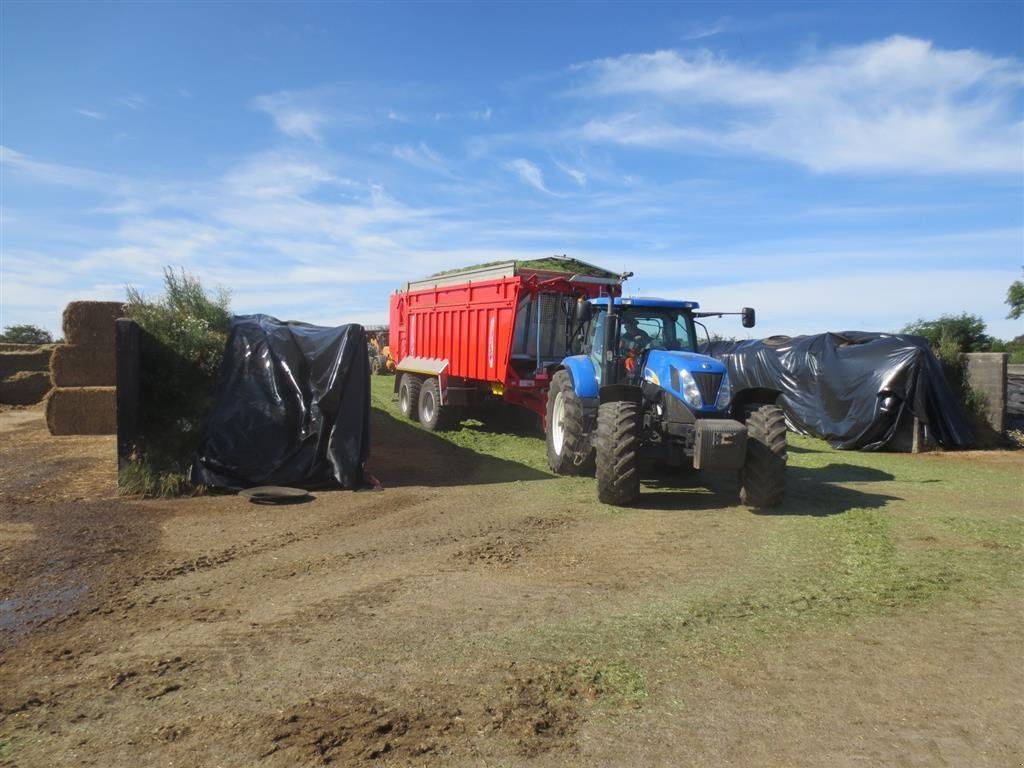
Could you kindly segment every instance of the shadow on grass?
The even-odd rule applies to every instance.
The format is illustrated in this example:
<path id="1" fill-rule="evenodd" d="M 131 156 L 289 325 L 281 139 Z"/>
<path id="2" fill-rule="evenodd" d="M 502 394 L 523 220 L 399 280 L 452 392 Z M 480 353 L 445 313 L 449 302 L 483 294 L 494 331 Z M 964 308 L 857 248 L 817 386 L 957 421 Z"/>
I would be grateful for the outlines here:
<path id="1" fill-rule="evenodd" d="M 871 509 L 883 507 L 900 497 L 845 487 L 838 483 L 859 482 L 881 482 L 895 479 L 892 474 L 876 469 L 846 464 L 833 463 L 821 468 L 788 467 L 786 496 L 781 506 L 763 510 L 751 510 L 758 514 L 777 515 L 825 516 L 840 514 L 853 509 Z M 639 500 L 632 508 L 659 511 L 716 509 L 740 506 L 738 477 L 734 473 L 709 471 L 699 473 L 683 471 L 674 475 L 664 473 L 642 482 L 643 491 Z"/>
<path id="2" fill-rule="evenodd" d="M 372 451 L 366 470 L 380 480 L 384 488 L 410 486 L 444 487 L 548 479 L 551 475 L 519 462 L 500 458 L 457 445 L 410 422 L 399 419 L 378 408 L 372 408 L 371 413 Z"/>

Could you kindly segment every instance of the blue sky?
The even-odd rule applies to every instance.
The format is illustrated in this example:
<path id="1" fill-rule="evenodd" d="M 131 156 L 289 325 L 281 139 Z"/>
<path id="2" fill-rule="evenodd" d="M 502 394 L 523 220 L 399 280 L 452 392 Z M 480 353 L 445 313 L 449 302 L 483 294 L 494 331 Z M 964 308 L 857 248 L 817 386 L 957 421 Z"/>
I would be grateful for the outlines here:
<path id="1" fill-rule="evenodd" d="M 388 294 L 404 282 L 441 269 L 497 259 L 568 255 L 634 273 L 628 292 L 699 300 L 708 309 L 758 308 L 757 336 L 857 329 L 891 331 L 916 318 L 967 311 L 982 315 L 999 338 L 1024 334 L 1024 322 L 1006 320 L 1005 291 L 1024 263 L 1024 3 L 691 4 L 100 4 L 7 2 L 2 8 L 2 273 L 0 326 L 31 321 L 58 332 L 62 305 L 75 298 L 122 299 L 126 283 L 156 293 L 164 264 L 178 266 L 233 291 L 233 309 L 325 324 L 386 321 Z M 741 335 L 738 323 L 722 323 L 718 331 Z"/>

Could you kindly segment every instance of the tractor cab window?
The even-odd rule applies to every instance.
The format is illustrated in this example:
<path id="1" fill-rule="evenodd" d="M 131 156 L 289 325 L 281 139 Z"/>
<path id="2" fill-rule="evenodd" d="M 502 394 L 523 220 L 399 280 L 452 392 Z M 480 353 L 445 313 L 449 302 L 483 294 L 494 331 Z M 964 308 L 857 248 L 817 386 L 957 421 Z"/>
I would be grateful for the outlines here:
<path id="1" fill-rule="evenodd" d="M 604 344 L 604 331 L 607 314 L 605 311 L 595 312 L 592 322 L 587 352 L 593 362 L 596 371 L 600 372 L 603 360 Z"/>
<path id="2" fill-rule="evenodd" d="M 681 313 L 676 317 L 675 324 L 675 341 L 677 345 L 674 349 L 695 351 L 695 339 L 691 337 L 690 326 L 688 322 L 688 315 Z"/>
<path id="3" fill-rule="evenodd" d="M 659 349 L 693 351 L 693 346 L 687 314 L 660 309 L 649 309 L 637 308 L 623 313 L 621 328 L 621 345 L 626 350 Z"/>

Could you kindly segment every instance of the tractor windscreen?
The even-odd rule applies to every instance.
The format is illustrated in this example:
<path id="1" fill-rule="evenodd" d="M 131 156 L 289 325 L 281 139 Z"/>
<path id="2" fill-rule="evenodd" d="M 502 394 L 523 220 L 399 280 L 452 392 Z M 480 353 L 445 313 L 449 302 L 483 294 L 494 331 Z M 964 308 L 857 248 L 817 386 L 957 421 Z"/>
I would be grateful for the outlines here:
<path id="1" fill-rule="evenodd" d="M 692 317 L 686 312 L 658 308 L 634 307 L 621 310 L 620 337 L 623 347 L 627 349 L 658 349 L 696 352 Z"/>

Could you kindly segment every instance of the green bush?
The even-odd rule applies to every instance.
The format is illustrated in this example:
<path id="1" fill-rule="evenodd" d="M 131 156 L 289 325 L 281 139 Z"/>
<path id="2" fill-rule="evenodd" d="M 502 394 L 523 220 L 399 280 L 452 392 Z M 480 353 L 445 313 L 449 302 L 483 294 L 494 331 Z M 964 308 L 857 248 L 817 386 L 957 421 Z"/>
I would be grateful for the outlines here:
<path id="1" fill-rule="evenodd" d="M 189 463 L 202 437 L 202 428 L 216 382 L 231 319 L 229 293 L 222 288 L 208 294 L 197 277 L 167 267 L 164 271 L 164 295 L 154 300 L 148 299 L 135 288 L 128 286 L 127 315 L 144 330 L 140 351 L 140 382 L 142 406 L 140 417 L 140 442 L 135 448 L 133 460 L 119 479 L 122 492 L 164 496 L 186 492 Z"/>
<path id="2" fill-rule="evenodd" d="M 949 345 L 955 344 L 961 352 L 984 352 L 990 349 L 993 339 L 986 334 L 986 325 L 982 317 L 964 312 L 958 315 L 943 315 L 935 320 L 918 320 L 905 326 L 900 333 L 917 335 L 926 338 L 936 348 L 944 344 Z"/>
<path id="3" fill-rule="evenodd" d="M 32 324 L 18 324 L 20 325 L 7 326 L 0 336 L 0 342 L 38 345 L 53 343 L 54 339 L 48 331 Z"/>

